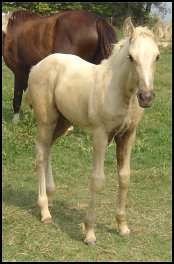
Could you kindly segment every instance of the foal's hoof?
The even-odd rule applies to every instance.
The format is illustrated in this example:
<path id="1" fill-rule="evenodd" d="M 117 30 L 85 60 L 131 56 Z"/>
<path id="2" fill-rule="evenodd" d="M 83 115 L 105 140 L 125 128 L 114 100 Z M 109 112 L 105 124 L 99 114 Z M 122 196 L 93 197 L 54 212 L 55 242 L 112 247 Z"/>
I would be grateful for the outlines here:
<path id="1" fill-rule="evenodd" d="M 48 217 L 47 218 L 41 219 L 41 222 L 45 224 L 52 224 L 53 222 L 52 218 Z"/>
<path id="2" fill-rule="evenodd" d="M 123 225 L 120 225 L 118 229 L 119 229 L 119 235 L 123 237 L 129 237 L 130 233 L 130 231 L 127 225 L 125 224 L 121 224 Z"/>
<path id="3" fill-rule="evenodd" d="M 94 246 L 96 244 L 96 240 L 86 240 L 85 238 L 84 243 L 89 246 Z"/>
<path id="4" fill-rule="evenodd" d="M 121 232 L 118 234 L 122 237 L 126 237 L 125 238 L 130 236 L 130 231 L 128 230 L 125 232 Z"/>

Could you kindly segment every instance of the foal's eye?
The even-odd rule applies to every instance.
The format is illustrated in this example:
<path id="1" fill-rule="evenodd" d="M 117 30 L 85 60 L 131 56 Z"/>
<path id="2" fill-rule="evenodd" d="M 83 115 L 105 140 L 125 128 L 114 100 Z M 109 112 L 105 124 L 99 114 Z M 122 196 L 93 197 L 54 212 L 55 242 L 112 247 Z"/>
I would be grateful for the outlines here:
<path id="1" fill-rule="evenodd" d="M 156 61 L 158 61 L 160 57 L 159 54 L 158 56 L 157 54 Z"/>
<path id="2" fill-rule="evenodd" d="M 132 56 L 132 55 L 129 54 L 128 57 L 129 58 L 132 63 L 134 60 Z"/>

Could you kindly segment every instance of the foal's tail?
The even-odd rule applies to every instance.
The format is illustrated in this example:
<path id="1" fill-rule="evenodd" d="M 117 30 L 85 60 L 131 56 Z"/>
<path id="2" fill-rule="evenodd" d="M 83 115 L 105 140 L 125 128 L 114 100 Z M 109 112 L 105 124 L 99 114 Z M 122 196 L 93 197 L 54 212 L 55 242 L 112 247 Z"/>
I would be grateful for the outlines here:
<path id="1" fill-rule="evenodd" d="M 101 18 L 98 18 L 96 22 L 96 24 L 98 35 L 98 47 L 94 57 L 94 62 L 95 64 L 99 64 L 102 60 L 107 58 L 109 57 L 111 53 L 113 48 L 113 44 L 118 43 L 116 31 L 114 29 L 108 22 Z"/>
<path id="2" fill-rule="evenodd" d="M 28 87 L 24 92 L 23 95 L 23 99 L 22 103 L 23 105 L 23 109 L 25 109 L 30 106 L 31 108 L 31 99 Z"/>

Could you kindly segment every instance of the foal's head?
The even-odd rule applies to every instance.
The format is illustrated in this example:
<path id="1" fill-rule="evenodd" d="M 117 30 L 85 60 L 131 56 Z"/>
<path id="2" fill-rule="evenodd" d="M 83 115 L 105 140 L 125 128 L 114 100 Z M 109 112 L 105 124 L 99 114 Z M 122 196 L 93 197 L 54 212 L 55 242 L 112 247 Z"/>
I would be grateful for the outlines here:
<path id="1" fill-rule="evenodd" d="M 152 102 L 155 95 L 153 91 L 153 83 L 155 70 L 156 62 L 159 58 L 159 52 L 156 42 L 155 44 L 154 36 L 152 32 L 146 28 L 140 27 L 134 28 L 133 25 L 128 29 L 131 29 L 131 32 L 129 40 L 130 46 L 129 44 L 128 57 L 130 61 L 132 70 L 132 74 L 134 75 L 137 82 L 137 90 L 138 88 L 137 94 L 139 105 L 144 108 L 151 106 Z"/>

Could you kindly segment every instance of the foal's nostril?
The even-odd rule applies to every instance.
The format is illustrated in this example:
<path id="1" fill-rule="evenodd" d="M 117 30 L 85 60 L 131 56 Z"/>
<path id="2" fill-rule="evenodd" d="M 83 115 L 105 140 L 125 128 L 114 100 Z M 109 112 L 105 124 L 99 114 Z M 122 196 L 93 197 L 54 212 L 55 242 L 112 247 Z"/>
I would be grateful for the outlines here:
<path id="1" fill-rule="evenodd" d="M 145 99 L 149 101 L 149 103 L 152 99 L 152 93 L 151 92 L 147 92 L 145 95 Z"/>
<path id="2" fill-rule="evenodd" d="M 139 99 L 143 101 L 144 99 L 143 93 L 141 92 L 139 92 L 138 97 L 139 95 Z"/>
<path id="3" fill-rule="evenodd" d="M 146 92 L 142 91 L 139 91 L 138 94 L 139 99 L 142 101 L 149 101 L 150 103 L 151 99 L 152 101 L 155 96 L 155 95 L 153 91 Z"/>
<path id="4" fill-rule="evenodd" d="M 147 92 L 143 90 L 139 90 L 137 94 L 138 99 L 139 103 L 140 106 L 144 108 L 151 106 L 152 102 L 153 98 L 154 100 L 155 95 L 153 91 L 152 90 Z"/>

